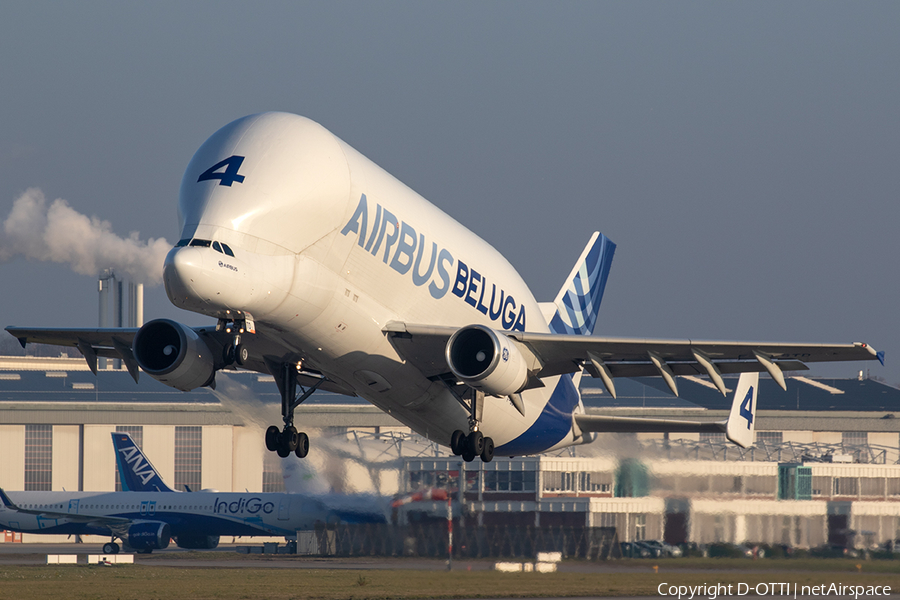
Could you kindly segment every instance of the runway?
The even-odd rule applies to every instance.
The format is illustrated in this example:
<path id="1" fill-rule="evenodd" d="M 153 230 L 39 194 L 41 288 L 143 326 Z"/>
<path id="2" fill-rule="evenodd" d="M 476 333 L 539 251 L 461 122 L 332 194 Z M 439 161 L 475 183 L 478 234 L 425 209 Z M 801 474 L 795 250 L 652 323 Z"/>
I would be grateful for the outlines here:
<path id="1" fill-rule="evenodd" d="M 186 550 L 175 547 L 154 551 L 151 555 L 134 554 L 134 563 L 151 566 L 252 568 L 346 570 L 399 570 L 444 571 L 448 569 L 446 559 L 438 559 L 391 557 L 326 557 L 283 554 L 239 554 L 235 548 L 249 544 L 224 544 L 213 550 L 195 551 Z M 79 554 L 79 563 L 86 563 L 87 554 L 102 554 L 102 544 L 76 544 L 72 543 L 52 544 L 36 543 L 32 544 L 2 543 L 0 547 L 0 565 L 35 565 L 46 564 L 46 555 L 51 554 Z M 564 561 L 558 567 L 559 572 L 586 573 L 605 573 L 652 572 L 648 565 L 632 566 L 616 562 Z M 453 559 L 453 571 L 491 571 L 497 559 Z M 523 560 L 509 560 L 513 562 L 528 562 Z"/>

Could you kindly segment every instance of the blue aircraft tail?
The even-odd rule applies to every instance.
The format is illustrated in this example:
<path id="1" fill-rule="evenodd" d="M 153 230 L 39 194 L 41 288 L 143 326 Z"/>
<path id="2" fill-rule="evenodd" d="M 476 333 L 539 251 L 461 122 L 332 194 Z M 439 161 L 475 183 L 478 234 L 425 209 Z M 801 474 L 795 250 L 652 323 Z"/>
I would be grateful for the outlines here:
<path id="1" fill-rule="evenodd" d="M 117 465 L 123 490 L 137 492 L 153 491 L 166 492 L 175 492 L 162 479 L 152 464 L 128 433 L 113 432 L 112 437 L 115 449 Z"/>
<path id="2" fill-rule="evenodd" d="M 616 245 L 601 233 L 595 231 L 554 302 L 556 311 L 549 323 L 551 331 L 555 333 L 575 335 L 591 335 L 594 330 L 600 305 L 606 284 Z"/>

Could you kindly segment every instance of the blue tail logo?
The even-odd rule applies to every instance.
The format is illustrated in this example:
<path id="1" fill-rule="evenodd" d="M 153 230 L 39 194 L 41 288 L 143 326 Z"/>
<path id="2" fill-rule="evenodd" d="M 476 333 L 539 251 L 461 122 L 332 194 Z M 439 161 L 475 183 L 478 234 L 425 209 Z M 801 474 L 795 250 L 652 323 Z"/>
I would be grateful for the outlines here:
<path id="1" fill-rule="evenodd" d="M 593 333 L 616 246 L 612 241 L 601 233 L 595 231 L 554 302 L 557 310 L 550 322 L 550 330 L 555 333 L 575 335 L 589 335 Z"/>
<path id="2" fill-rule="evenodd" d="M 134 442 L 128 433 L 113 432 L 112 436 L 116 454 L 117 466 L 124 491 L 148 491 L 171 492 L 175 491 L 167 486 L 151 463 Z"/>

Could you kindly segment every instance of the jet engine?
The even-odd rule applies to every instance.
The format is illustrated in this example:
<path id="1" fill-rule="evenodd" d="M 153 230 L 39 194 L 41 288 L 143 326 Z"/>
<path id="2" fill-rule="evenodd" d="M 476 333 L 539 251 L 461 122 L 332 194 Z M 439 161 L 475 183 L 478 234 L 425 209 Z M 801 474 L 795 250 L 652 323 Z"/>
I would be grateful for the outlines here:
<path id="1" fill-rule="evenodd" d="M 128 545 L 138 551 L 147 551 L 157 549 L 164 549 L 168 547 L 170 539 L 170 527 L 166 522 L 152 521 L 136 522 L 130 526 L 128 530 L 127 539 Z"/>
<path id="2" fill-rule="evenodd" d="M 497 331 L 482 325 L 472 325 L 460 329 L 452 335 L 447 344 L 445 354 L 447 362 L 453 374 L 468 385 L 489 395 L 505 396 L 517 393 L 525 387 L 529 376 L 525 357 L 519 347 L 518 342 Z"/>
<path id="3" fill-rule="evenodd" d="M 175 538 L 176 543 L 180 548 L 189 549 L 213 549 L 217 547 L 219 542 L 220 537 L 212 535 L 180 535 Z"/>
<path id="4" fill-rule="evenodd" d="M 133 354 L 139 366 L 150 376 L 167 385 L 183 391 L 187 391 L 209 384 L 213 379 L 215 372 L 214 354 L 205 342 L 190 328 L 180 323 L 167 319 L 156 319 L 143 325 L 133 339 Z"/>

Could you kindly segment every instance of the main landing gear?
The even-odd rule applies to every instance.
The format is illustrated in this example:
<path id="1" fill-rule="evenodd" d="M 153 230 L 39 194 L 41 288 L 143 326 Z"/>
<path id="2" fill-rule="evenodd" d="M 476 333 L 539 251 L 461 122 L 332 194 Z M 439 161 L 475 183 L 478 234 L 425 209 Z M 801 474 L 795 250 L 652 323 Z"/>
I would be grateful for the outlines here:
<path id="1" fill-rule="evenodd" d="M 460 396 L 456 397 L 470 410 L 469 423 L 470 432 L 467 434 L 461 430 L 455 430 L 451 437 L 450 446 L 454 455 L 461 456 L 467 463 L 472 461 L 479 455 L 483 462 L 490 462 L 494 455 L 494 443 L 491 437 L 485 437 L 479 430 L 479 425 L 483 418 L 484 392 L 473 388 L 467 405 Z"/>
<path id="2" fill-rule="evenodd" d="M 284 422 L 284 427 L 281 431 L 274 425 L 268 428 L 265 435 L 265 442 L 268 450 L 276 452 L 280 457 L 285 458 L 293 452 L 299 458 L 305 458 L 309 450 L 309 436 L 304 432 L 298 432 L 293 423 L 294 409 L 316 391 L 321 384 L 325 381 L 324 377 L 310 387 L 305 389 L 301 387 L 301 394 L 297 397 L 297 375 L 300 365 L 289 363 L 281 363 L 277 365 L 270 365 L 270 370 L 279 373 L 276 379 L 282 399 L 282 415 Z"/>
<path id="3" fill-rule="evenodd" d="M 112 555 L 119 553 L 120 547 L 115 541 L 110 541 L 112 542 L 105 543 L 102 548 L 103 553 Z"/>
<path id="4" fill-rule="evenodd" d="M 489 462 L 493 459 L 494 451 L 494 443 L 491 437 L 486 437 L 478 430 L 473 431 L 467 435 L 461 430 L 457 430 L 452 434 L 450 446 L 455 455 L 460 456 L 467 462 L 473 461 L 476 456 L 480 456 L 483 462 Z"/>

